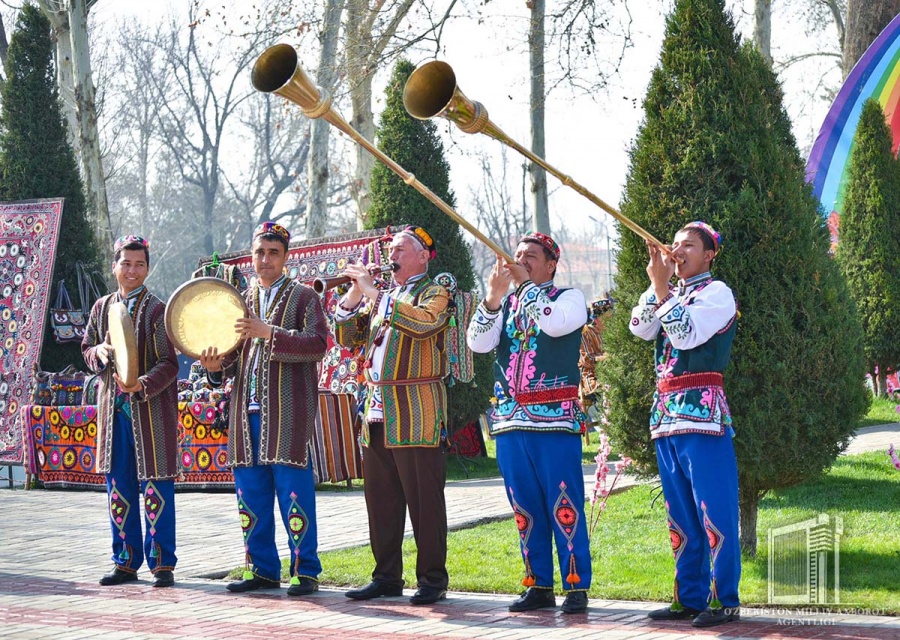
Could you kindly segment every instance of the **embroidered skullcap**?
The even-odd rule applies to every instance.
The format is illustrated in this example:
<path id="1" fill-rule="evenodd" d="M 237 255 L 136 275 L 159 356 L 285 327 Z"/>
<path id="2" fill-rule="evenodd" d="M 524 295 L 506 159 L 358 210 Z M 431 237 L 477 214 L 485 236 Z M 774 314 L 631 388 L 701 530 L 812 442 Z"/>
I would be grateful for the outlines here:
<path id="1" fill-rule="evenodd" d="M 262 223 L 255 228 L 253 235 L 253 240 L 260 236 L 272 234 L 279 237 L 287 245 L 290 241 L 290 232 L 283 226 L 274 222 L 268 221 Z"/>
<path id="2" fill-rule="evenodd" d="M 406 225 L 397 235 L 406 235 L 411 237 L 425 250 L 429 251 L 429 259 L 435 259 L 436 257 L 435 243 L 432 237 L 426 230 L 421 227 L 413 225 Z"/>
<path id="3" fill-rule="evenodd" d="M 118 238 L 114 243 L 113 251 L 117 252 L 129 245 L 139 244 L 149 251 L 149 243 L 142 237 L 135 235 L 126 235 Z"/>
<path id="4" fill-rule="evenodd" d="M 599 299 L 592 302 L 590 308 L 591 314 L 590 312 L 591 317 L 596 318 L 613 309 L 614 305 L 614 301 L 610 298 L 606 298 L 602 299 Z"/>
<path id="5" fill-rule="evenodd" d="M 531 232 L 521 238 L 520 243 L 525 242 L 533 242 L 541 245 L 548 250 L 558 262 L 561 252 L 559 245 L 548 235 L 537 232 Z"/>
<path id="6" fill-rule="evenodd" d="M 702 221 L 694 221 L 685 225 L 682 229 L 695 229 L 704 234 L 712 240 L 716 256 L 720 250 L 722 243 L 721 235 L 708 224 Z"/>

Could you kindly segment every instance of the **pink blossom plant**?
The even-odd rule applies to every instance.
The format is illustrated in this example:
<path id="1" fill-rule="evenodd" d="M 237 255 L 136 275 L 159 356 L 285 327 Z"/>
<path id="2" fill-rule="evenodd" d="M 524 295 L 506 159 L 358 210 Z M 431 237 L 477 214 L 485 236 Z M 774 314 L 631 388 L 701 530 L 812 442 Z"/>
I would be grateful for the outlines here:
<path id="1" fill-rule="evenodd" d="M 899 458 L 892 443 L 889 448 L 888 453 L 895 468 L 900 472 L 900 456 Z"/>
<path id="2" fill-rule="evenodd" d="M 600 444 L 595 460 L 597 464 L 595 472 L 595 482 L 590 500 L 591 508 L 589 519 L 589 537 L 592 537 L 600 517 L 606 506 L 608 497 L 612 492 L 619 478 L 632 461 L 630 458 L 626 457 L 614 463 L 615 475 L 607 488 L 607 479 L 610 469 L 607 462 L 611 449 L 607 435 L 601 429 L 600 434 Z"/>

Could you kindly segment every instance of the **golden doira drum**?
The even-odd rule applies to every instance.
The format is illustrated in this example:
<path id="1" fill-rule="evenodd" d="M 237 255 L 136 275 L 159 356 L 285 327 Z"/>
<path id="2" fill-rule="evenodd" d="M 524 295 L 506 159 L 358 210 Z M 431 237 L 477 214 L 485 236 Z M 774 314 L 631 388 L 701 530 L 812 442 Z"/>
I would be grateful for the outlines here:
<path id="1" fill-rule="evenodd" d="M 110 305 L 108 311 L 108 326 L 110 342 L 114 352 L 113 356 L 116 372 L 126 388 L 132 386 L 138 381 L 138 345 L 132 320 L 124 303 L 116 302 Z"/>
<path id="2" fill-rule="evenodd" d="M 202 277 L 187 282 L 174 291 L 167 303 L 165 315 L 165 325 L 168 336 L 178 350 L 193 359 L 199 359 L 202 350 L 215 346 L 220 354 L 228 354 L 240 345 L 242 338 L 234 329 L 236 320 L 249 316 L 248 308 L 239 291 L 226 281 L 211 277 Z"/>

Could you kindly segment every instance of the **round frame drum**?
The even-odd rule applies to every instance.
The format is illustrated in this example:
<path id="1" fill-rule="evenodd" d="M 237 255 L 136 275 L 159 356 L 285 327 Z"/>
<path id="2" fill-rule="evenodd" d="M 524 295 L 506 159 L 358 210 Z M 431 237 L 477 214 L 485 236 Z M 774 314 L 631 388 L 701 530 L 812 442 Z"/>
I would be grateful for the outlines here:
<path id="1" fill-rule="evenodd" d="M 109 305 L 107 321 L 110 341 L 114 351 L 113 355 L 116 372 L 125 387 L 132 387 L 138 381 L 138 345 L 132 320 L 125 304 L 121 302 L 116 302 Z"/>
<path id="2" fill-rule="evenodd" d="M 194 359 L 199 359 L 202 351 L 214 346 L 222 356 L 235 350 L 242 342 L 241 336 L 233 327 L 237 319 L 249 317 L 249 311 L 243 297 L 235 287 L 222 279 L 210 277 L 202 277 L 187 282 L 174 291 L 167 303 L 165 314 L 165 328 L 170 339 L 179 351 Z"/>

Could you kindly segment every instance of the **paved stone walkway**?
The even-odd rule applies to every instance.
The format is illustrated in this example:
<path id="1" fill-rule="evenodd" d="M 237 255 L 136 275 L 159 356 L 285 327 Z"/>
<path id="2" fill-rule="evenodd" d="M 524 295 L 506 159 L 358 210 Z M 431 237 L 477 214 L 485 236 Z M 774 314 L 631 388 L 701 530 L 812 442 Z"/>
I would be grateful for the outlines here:
<path id="1" fill-rule="evenodd" d="M 226 592 L 218 578 L 242 561 L 242 543 L 233 493 L 177 493 L 178 564 L 176 588 L 152 589 L 146 570 L 139 582 L 120 587 L 100 587 L 95 580 L 109 567 L 105 493 L 99 492 L 0 490 L 0 638 L 73 640 L 77 638 L 339 638 L 346 640 L 385 638 L 639 638 L 643 640 L 675 640 L 692 635 L 692 628 L 684 623 L 652 623 L 645 614 L 658 603 L 591 601 L 589 614 L 566 616 L 555 610 L 510 615 L 506 608 L 512 597 L 452 592 L 446 602 L 418 608 L 397 597 L 364 604 L 347 600 L 340 590 L 326 589 L 310 598 L 288 599 L 284 592 L 236 596 Z M 900 639 L 900 620 L 895 618 L 745 609 L 743 622 L 704 634 L 728 638 Z M 322 551 L 368 543 L 366 514 L 361 491 L 321 491 L 316 495 Z M 446 492 L 450 527 L 457 528 L 510 515 L 499 479 L 449 482 Z M 900 445 L 900 423 L 862 429 L 847 451 L 886 450 L 892 441 Z M 633 485 L 634 479 L 624 476 L 617 486 Z M 592 485 L 591 468 L 586 467 L 586 484 Z M 289 554 L 279 538 L 283 557 Z"/>

